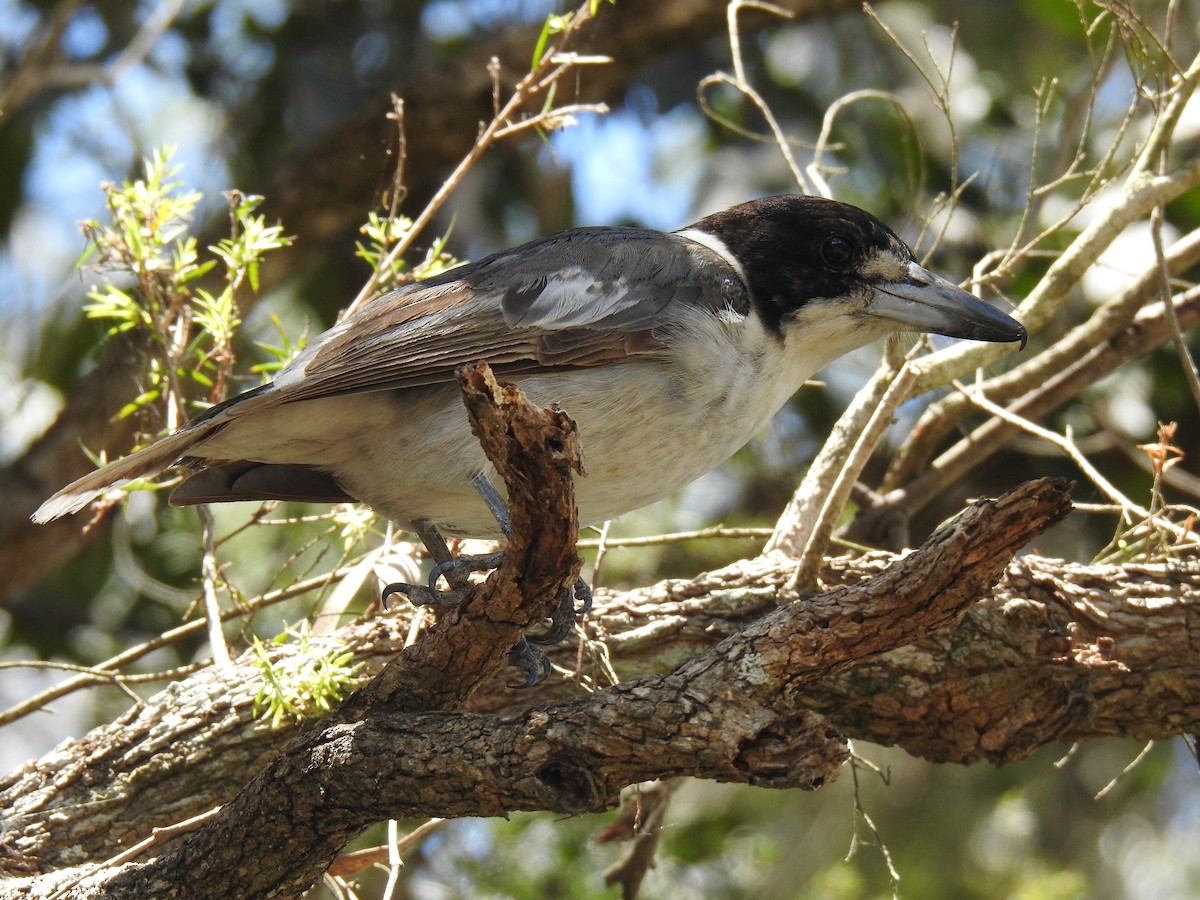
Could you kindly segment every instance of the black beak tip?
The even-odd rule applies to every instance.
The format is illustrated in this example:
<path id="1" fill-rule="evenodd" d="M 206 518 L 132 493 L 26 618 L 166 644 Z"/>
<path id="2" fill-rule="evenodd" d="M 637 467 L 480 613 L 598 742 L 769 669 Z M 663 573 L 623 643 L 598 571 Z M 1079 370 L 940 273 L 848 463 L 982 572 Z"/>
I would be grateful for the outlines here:
<path id="1" fill-rule="evenodd" d="M 1004 322 L 991 321 L 984 325 L 977 326 L 963 331 L 947 331 L 948 336 L 980 341 L 999 343 L 1007 343 L 1020 342 L 1020 350 L 1024 350 L 1028 341 L 1028 334 L 1025 327 L 1010 317 L 1004 316 Z"/>
<path id="2" fill-rule="evenodd" d="M 1000 318 L 992 318 L 988 325 L 975 335 L 975 339 L 996 342 L 1011 343 L 1020 342 L 1020 350 L 1024 350 L 1028 342 L 1028 332 L 1024 325 L 1008 315 L 995 311 Z"/>

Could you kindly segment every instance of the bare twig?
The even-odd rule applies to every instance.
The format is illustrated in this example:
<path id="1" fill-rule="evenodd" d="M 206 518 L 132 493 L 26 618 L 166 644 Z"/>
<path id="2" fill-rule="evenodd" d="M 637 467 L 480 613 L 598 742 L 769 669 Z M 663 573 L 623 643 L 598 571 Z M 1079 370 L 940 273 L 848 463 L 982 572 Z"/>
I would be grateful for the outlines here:
<path id="1" fill-rule="evenodd" d="M 45 90 L 80 88 L 95 83 L 112 85 L 130 68 L 142 62 L 158 40 L 182 10 L 184 0 L 160 0 L 148 13 L 134 36 L 118 55 L 105 64 L 64 62 L 59 48 L 60 38 L 83 3 L 79 0 L 68 0 L 56 6 L 39 42 L 24 57 L 0 94 L 0 117 L 11 116 L 35 95 Z"/>
<path id="2" fill-rule="evenodd" d="M 864 12 L 905 58 L 925 83 L 935 107 L 945 122 L 949 139 L 949 152 L 946 167 L 950 179 L 946 193 L 941 198 L 945 205 L 945 214 L 941 217 L 938 234 L 931 243 L 933 248 L 937 246 L 950 222 L 954 208 L 961 191 L 959 180 L 959 138 L 951 108 L 950 88 L 954 62 L 957 50 L 958 27 L 956 23 L 951 27 L 949 57 L 944 71 L 933 51 L 927 33 L 922 33 L 925 52 L 932 65 L 933 76 L 904 44 L 891 28 L 879 17 L 870 3 L 863 3 Z"/>
<path id="3" fill-rule="evenodd" d="M 1155 741 L 1151 740 L 1146 742 L 1134 759 L 1124 767 L 1120 773 L 1112 779 L 1094 795 L 1093 799 L 1097 801 L 1104 799 L 1126 777 L 1146 758 L 1155 746 Z"/>
<path id="4" fill-rule="evenodd" d="M 872 380 L 858 395 L 840 419 L 786 510 L 764 552 L 781 551 L 797 557 L 799 562 L 791 587 L 800 594 L 812 589 L 831 534 L 849 497 L 853 485 L 900 403 L 907 398 L 913 372 L 904 362 L 889 355 Z"/>
<path id="5" fill-rule="evenodd" d="M 606 534 L 601 538 L 580 540 L 577 545 L 580 549 L 602 548 L 606 549 L 644 547 L 711 539 L 739 540 L 760 539 L 769 539 L 775 530 L 768 528 L 732 528 L 720 526 L 713 527 L 691 531 L 633 537 L 611 537 Z"/>
<path id="6" fill-rule="evenodd" d="M 872 509 L 855 523 L 854 534 L 871 533 L 877 520 L 904 512 L 909 514 L 924 507 L 933 497 L 987 459 L 1010 437 L 1020 430 L 1012 421 L 994 418 L 978 427 L 940 456 L 922 467 L 902 485 L 887 492 Z M 1134 324 L 1119 336 L 1090 350 L 1059 374 L 1021 396 L 1007 411 L 1022 418 L 1032 419 L 1044 414 L 1119 366 L 1169 339 L 1162 309 L 1148 308 L 1136 318 Z M 1177 312 L 1185 326 L 1200 322 L 1200 288 L 1193 288 L 1176 297 Z"/>
<path id="7" fill-rule="evenodd" d="M 897 113 L 915 134 L 916 128 L 901 99 L 894 93 L 876 90 L 861 90 L 851 92 L 839 98 L 828 107 L 823 117 L 821 130 L 815 143 L 812 160 L 805 169 L 818 195 L 827 198 L 833 197 L 833 192 L 825 178 L 825 168 L 823 164 L 823 156 L 830 148 L 832 131 L 838 115 L 845 109 L 854 104 L 869 100 L 878 100 L 891 104 Z"/>
<path id="8" fill-rule="evenodd" d="M 594 57 L 579 57 L 563 53 L 567 43 L 592 16 L 590 3 L 584 3 L 571 18 L 552 46 L 547 49 L 536 66 L 519 80 L 506 101 L 500 105 L 492 119 L 482 129 L 474 144 L 416 217 L 404 235 L 377 264 L 375 272 L 348 307 L 341 313 L 341 319 L 350 315 L 377 293 L 382 283 L 381 279 L 406 252 L 445 203 L 466 174 L 491 147 L 504 136 L 535 127 L 548 127 L 555 117 L 583 111 L 602 112 L 607 108 L 602 104 L 579 104 L 562 111 L 549 106 L 538 113 L 514 123 L 513 118 L 533 97 L 551 87 L 565 74 L 580 64 L 591 64 L 601 60 Z M 493 69 L 498 65 L 498 60 L 492 60 Z"/>
<path id="9" fill-rule="evenodd" d="M 149 836 L 110 858 L 82 872 L 77 876 L 57 886 L 54 892 L 49 895 L 51 899 L 69 896 L 69 891 L 85 878 L 105 869 L 115 869 L 145 853 L 152 848 L 171 839 L 193 831 L 214 818 L 221 810 L 220 806 L 168 826 L 155 827 Z"/>
<path id="10" fill-rule="evenodd" d="M 214 663 L 218 669 L 228 670 L 231 666 L 231 660 L 221 625 L 221 610 L 216 594 L 216 586 L 220 576 L 220 568 L 217 561 L 214 540 L 215 524 L 211 509 L 208 504 L 200 504 L 197 508 L 202 527 L 203 556 L 202 561 L 202 582 L 205 612 L 205 620 L 208 624 L 208 636 Z"/>
<path id="11" fill-rule="evenodd" d="M 1127 226 L 1149 214 L 1156 205 L 1167 202 L 1200 185 L 1200 159 L 1183 164 L 1169 175 L 1147 178 L 1129 187 L 1111 211 L 1086 227 L 1052 266 L 1018 309 L 1017 315 L 1032 336 L 1051 320 L 1063 299 L 1100 255 Z M 914 363 L 917 371 L 914 393 L 923 393 L 946 384 L 1015 351 L 1012 345 L 964 343 L 935 353 Z"/>
<path id="12" fill-rule="evenodd" d="M 1055 404 L 1065 402 L 1087 382 L 1058 380 L 1058 376 L 1077 365 L 1079 360 L 1124 332 L 1139 309 L 1152 298 L 1160 283 L 1159 267 L 1151 266 L 1119 295 L 1095 310 L 1090 317 L 1030 359 L 1007 372 L 989 379 L 984 386 L 987 395 L 1000 403 L 1037 391 L 1042 397 L 1051 385 L 1058 385 L 1061 391 Z M 967 416 L 972 405 L 961 394 L 950 394 L 934 403 L 926 410 L 889 467 L 881 485 L 883 492 L 895 490 L 925 470 L 934 451 Z M 1168 248 L 1165 257 L 1169 272 L 1176 275 L 1200 261 L 1200 229 L 1184 237 Z"/>
<path id="13" fill-rule="evenodd" d="M 1164 254 L 1162 238 L 1163 210 L 1162 206 L 1156 206 L 1151 215 L 1151 231 L 1153 243 L 1163 311 L 1169 328 L 1171 340 L 1175 348 L 1186 383 L 1190 389 L 1195 407 L 1200 410 L 1200 377 L 1194 360 L 1184 338 L 1176 310 L 1173 302 L 1169 267 Z"/>
<path id="14" fill-rule="evenodd" d="M 1075 463 L 1088 479 L 1113 503 L 1121 508 L 1125 514 L 1145 519 L 1151 516 L 1150 511 L 1134 503 L 1096 469 L 1078 449 L 1069 430 L 1064 436 L 1048 430 L 992 402 L 978 390 L 971 390 L 956 382 L 955 387 L 975 404 L 997 418 L 1041 439 L 1058 448 Z"/>
<path id="15" fill-rule="evenodd" d="M 858 755 L 851 744 L 852 754 L 849 765 L 853 784 L 853 826 L 851 843 L 845 858 L 847 862 L 855 856 L 862 844 L 858 826 L 860 819 L 867 828 L 886 866 L 891 884 L 893 900 L 898 900 L 899 896 L 900 875 L 895 866 L 891 853 L 878 828 L 868 813 L 862 800 L 858 773 L 860 767 L 865 766 L 887 781 L 883 773 L 875 766 Z"/>
<path id="16" fill-rule="evenodd" d="M 1155 121 L 1154 126 L 1128 176 L 1127 184 L 1132 184 L 1158 168 L 1162 156 L 1172 143 L 1179 119 L 1192 95 L 1200 84 L 1200 55 L 1196 56 L 1186 70 L 1175 78 L 1170 90 L 1170 100 Z"/>
<path id="17" fill-rule="evenodd" d="M 387 862 L 396 870 L 404 854 L 418 845 L 443 825 L 446 820 L 437 817 L 426 820 L 402 836 L 397 834 L 393 840 L 390 833 L 388 844 L 354 851 L 344 854 L 335 859 L 328 870 L 330 874 L 340 877 L 351 875 L 374 864 Z M 395 820 L 389 820 L 390 831 Z"/>
<path id="18" fill-rule="evenodd" d="M 187 622 L 126 650 L 88 669 L 86 673 L 64 681 L 0 712 L 0 728 L 30 713 L 43 708 L 52 701 L 84 688 L 111 683 L 119 678 L 130 679 L 138 676 L 118 676 L 117 670 L 153 652 L 204 632 L 209 628 L 208 619 L 204 617 Z M 352 567 L 344 567 L 292 584 L 285 588 L 266 593 L 247 603 L 243 609 L 226 609 L 219 614 L 222 621 L 235 619 L 309 592 L 329 586 L 348 574 Z"/>
<path id="19" fill-rule="evenodd" d="M 792 12 L 761 0 L 732 0 L 727 7 L 727 25 L 734 76 L 723 72 L 717 72 L 702 78 L 697 87 L 697 100 L 702 110 L 714 121 L 744 136 L 759 140 L 765 138 L 747 131 L 718 113 L 708 101 L 706 93 L 709 87 L 719 84 L 728 85 L 748 99 L 764 118 L 770 132 L 770 138 L 781 154 L 795 183 L 803 193 L 812 193 L 812 187 L 807 181 L 792 151 L 790 143 L 769 106 L 746 78 L 742 54 L 738 14 L 744 8 L 759 9 L 786 18 L 792 18 Z"/>
<path id="20" fill-rule="evenodd" d="M 619 829 L 628 846 L 624 854 L 603 873 L 606 886 L 621 884 L 623 900 L 635 900 L 645 875 L 654 865 L 654 856 L 668 808 L 671 795 L 678 783 L 678 779 L 667 779 L 635 785 L 632 796 L 628 797 L 617 827 L 611 828 L 606 834 Z"/>

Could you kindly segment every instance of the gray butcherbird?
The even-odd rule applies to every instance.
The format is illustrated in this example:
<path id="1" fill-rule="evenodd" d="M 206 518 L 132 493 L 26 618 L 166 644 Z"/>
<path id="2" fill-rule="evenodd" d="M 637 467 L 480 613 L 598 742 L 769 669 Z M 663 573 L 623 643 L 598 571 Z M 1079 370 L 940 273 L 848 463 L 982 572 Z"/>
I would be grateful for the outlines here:
<path id="1" fill-rule="evenodd" d="M 149 476 L 178 463 L 191 473 L 170 498 L 174 505 L 243 500 L 360 501 L 400 525 L 425 535 L 500 536 L 494 472 L 468 427 L 453 373 L 458 365 L 482 360 L 540 404 L 556 403 L 577 421 L 589 473 L 575 485 L 581 524 L 598 523 L 656 501 L 719 465 L 747 442 L 811 375 L 845 353 L 893 331 L 915 331 L 983 341 L 1026 342 L 1024 326 L 919 265 L 909 247 L 873 215 L 843 203 L 801 196 L 775 196 L 739 204 L 673 233 L 626 227 L 590 227 L 551 235 L 382 295 L 315 339 L 271 383 L 217 405 L 172 435 L 77 480 L 48 499 L 32 516 L 40 523 L 80 510 L 99 494 L 130 479 Z"/>

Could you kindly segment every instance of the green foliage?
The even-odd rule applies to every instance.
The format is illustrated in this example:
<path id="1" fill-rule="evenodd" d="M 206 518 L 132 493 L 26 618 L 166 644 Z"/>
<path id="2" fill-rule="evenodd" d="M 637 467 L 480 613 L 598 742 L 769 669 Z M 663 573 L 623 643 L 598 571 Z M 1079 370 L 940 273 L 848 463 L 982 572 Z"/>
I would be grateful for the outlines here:
<path id="1" fill-rule="evenodd" d="M 544 22 L 533 50 L 530 67 L 530 71 L 535 71 L 542 62 L 549 40 L 552 36 L 561 34 L 569 28 L 574 18 L 574 12 L 548 14 Z M 588 12 L 589 16 L 595 16 L 600 6 L 601 0 L 589 0 Z M 609 0 L 611 4 L 617 0 Z"/>
<path id="2" fill-rule="evenodd" d="M 188 283 L 203 274 L 215 263 L 199 264 L 194 239 L 187 234 L 188 224 L 202 195 L 195 191 L 184 191 L 180 182 L 173 180 L 180 167 L 169 164 L 174 149 L 167 147 L 155 151 L 145 163 L 145 178 L 119 185 L 103 184 L 112 224 L 89 220 L 82 224 L 86 245 L 80 264 L 91 262 L 99 271 L 131 274 L 135 280 L 135 292 L 126 291 L 109 281 L 88 293 L 92 303 L 84 308 L 89 318 L 110 321 L 109 335 L 139 326 L 161 333 L 163 320 L 169 313 L 170 298 L 178 295 Z"/>
<path id="3" fill-rule="evenodd" d="M 89 220 L 82 225 L 87 246 L 79 264 L 90 264 L 105 277 L 100 285 L 89 290 L 86 316 L 106 324 L 107 336 L 136 330 L 147 337 L 154 350 L 147 371 L 147 387 L 121 410 L 122 417 L 164 400 L 181 412 L 192 394 L 184 385 L 195 385 L 207 396 L 201 405 L 222 400 L 234 363 L 233 340 L 241 323 L 236 296 L 244 283 L 258 290 L 260 262 L 268 252 L 291 243 L 279 225 L 269 225 L 257 211 L 264 198 L 233 191 L 228 194 L 231 236 L 207 248 L 212 257 L 203 260 L 188 229 L 202 196 L 176 179 L 181 167 L 171 163 L 174 149 L 164 146 L 144 162 L 144 178 L 103 186 L 112 223 Z M 224 275 L 222 288 L 215 292 L 194 284 L 220 264 Z"/>
<path id="4" fill-rule="evenodd" d="M 376 282 L 381 289 L 406 280 L 418 280 L 430 277 L 458 265 L 463 262 L 445 251 L 450 233 L 440 236 L 434 240 L 423 259 L 408 271 L 408 265 L 403 258 L 392 254 L 392 249 L 411 240 L 414 223 L 409 217 L 391 214 L 384 215 L 372 210 L 368 215 L 368 220 L 359 230 L 367 237 L 366 241 L 356 241 L 356 255 L 366 261 L 376 274 Z"/>
<path id="5" fill-rule="evenodd" d="M 343 552 L 348 556 L 365 545 L 379 519 L 378 515 L 368 507 L 356 504 L 340 504 L 332 511 L 332 521 L 340 530 L 338 536 L 341 540 Z"/>
<path id="6" fill-rule="evenodd" d="M 290 721 L 299 722 L 323 715 L 339 703 L 355 685 L 355 678 L 362 668 L 363 663 L 349 664 L 354 654 L 329 641 L 314 642 L 306 625 L 294 634 L 286 632 L 276 637 L 273 642 L 280 645 L 288 643 L 291 637 L 297 638 L 288 653 L 273 659 L 263 642 L 254 637 L 255 667 L 262 671 L 263 681 L 254 702 L 254 715 L 270 721 L 272 728 L 278 728 Z"/>
<path id="7" fill-rule="evenodd" d="M 303 334 L 294 343 L 285 329 L 278 315 L 272 312 L 270 318 L 279 340 L 279 344 L 271 344 L 264 342 L 256 342 L 256 346 L 268 354 L 270 358 L 251 367 L 250 371 L 263 376 L 264 383 L 272 377 L 303 349 L 306 344 L 307 334 Z"/>
<path id="8" fill-rule="evenodd" d="M 566 30 L 573 17 L 572 13 L 559 14 L 551 13 L 546 18 L 533 50 L 530 67 L 531 71 L 537 69 L 542 61 L 549 38 L 553 35 L 559 34 Z"/>

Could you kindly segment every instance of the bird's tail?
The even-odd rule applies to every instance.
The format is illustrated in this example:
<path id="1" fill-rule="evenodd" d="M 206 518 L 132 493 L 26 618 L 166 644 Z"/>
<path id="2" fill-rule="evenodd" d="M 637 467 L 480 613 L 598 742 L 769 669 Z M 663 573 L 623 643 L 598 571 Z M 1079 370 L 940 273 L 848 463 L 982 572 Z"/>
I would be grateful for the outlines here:
<path id="1" fill-rule="evenodd" d="M 212 435 L 224 423 L 218 422 L 197 422 L 130 455 L 110 463 L 76 480 L 47 499 L 30 517 L 36 523 L 45 523 L 80 510 L 105 491 L 134 479 L 155 474 L 167 468 L 187 454 L 188 450 Z"/>

